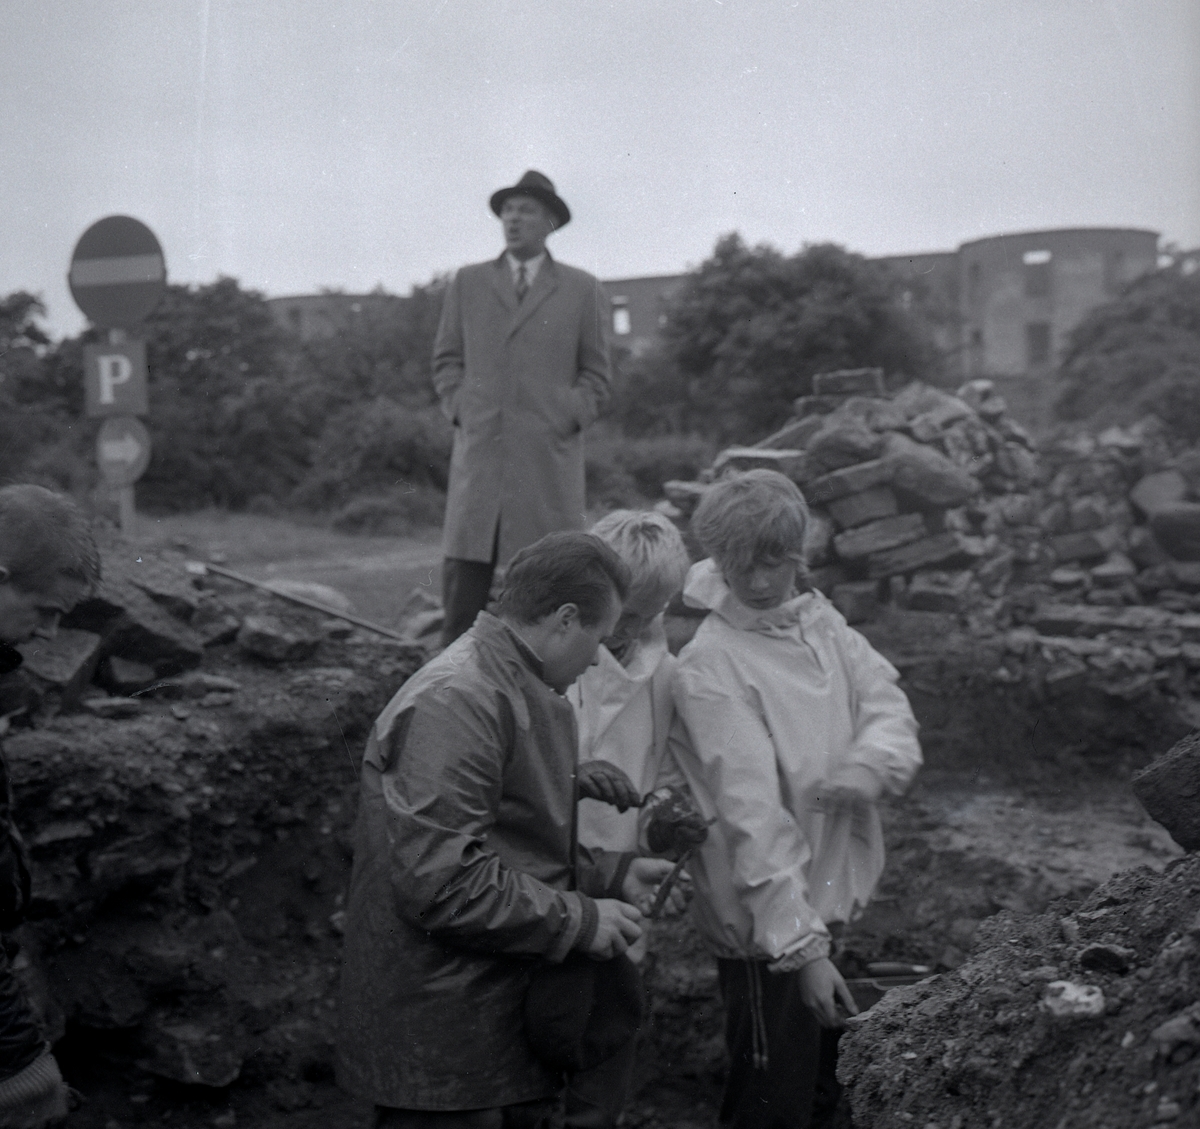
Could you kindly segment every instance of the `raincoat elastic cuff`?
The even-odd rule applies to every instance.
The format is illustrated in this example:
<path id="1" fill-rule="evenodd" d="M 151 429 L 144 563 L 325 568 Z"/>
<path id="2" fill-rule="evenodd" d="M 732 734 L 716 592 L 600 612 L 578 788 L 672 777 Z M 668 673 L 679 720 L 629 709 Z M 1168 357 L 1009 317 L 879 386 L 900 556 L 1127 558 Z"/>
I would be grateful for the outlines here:
<path id="1" fill-rule="evenodd" d="M 598 928 L 599 912 L 594 900 L 586 895 L 578 894 L 582 915 L 581 923 L 573 941 L 561 955 L 550 954 L 552 959 L 562 959 L 570 949 L 586 950 L 592 944 Z"/>
<path id="2" fill-rule="evenodd" d="M 829 938 L 822 936 L 812 936 L 804 945 L 768 964 L 768 971 L 775 973 L 794 972 L 817 960 L 828 958 L 831 951 Z"/>

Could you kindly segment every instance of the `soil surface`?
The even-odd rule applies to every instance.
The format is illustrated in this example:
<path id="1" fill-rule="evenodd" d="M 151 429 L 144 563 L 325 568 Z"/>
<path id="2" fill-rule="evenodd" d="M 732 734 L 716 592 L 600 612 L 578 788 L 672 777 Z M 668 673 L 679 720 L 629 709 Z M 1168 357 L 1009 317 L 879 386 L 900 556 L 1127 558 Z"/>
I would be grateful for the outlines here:
<path id="1" fill-rule="evenodd" d="M 1162 829 L 1147 818 L 1127 786 L 1130 768 L 1162 749 L 1103 748 L 1104 716 L 1092 736 L 1027 745 L 1017 757 L 978 756 L 975 748 L 1009 746 L 1004 732 L 978 737 L 969 756 L 951 755 L 967 725 L 1003 715 L 1005 703 L 987 697 L 990 715 L 968 700 L 934 703 L 940 676 L 921 681 L 923 668 L 903 666 L 912 693 L 932 719 L 960 712 L 926 728 L 928 764 L 907 796 L 884 806 L 889 861 L 873 905 L 845 937 L 843 963 L 850 974 L 872 960 L 897 960 L 932 966 L 946 981 L 971 967 L 969 954 L 990 933 L 1044 928 L 1036 917 L 1062 897 L 1078 902 L 1118 872 L 1157 875 L 1181 853 Z M 327 923 L 349 873 L 345 839 L 354 811 L 353 764 L 321 779 L 325 794 L 312 796 L 307 822 L 284 820 L 254 847 L 254 864 L 237 880 L 232 914 L 263 968 L 262 983 L 279 992 L 282 1003 L 261 1002 L 278 1063 L 259 1055 L 230 1086 L 211 1089 L 165 1082 L 138 1068 L 119 1032 L 68 1035 L 59 1047 L 66 1074 L 87 1100 L 69 1122 L 78 1129 L 114 1129 L 138 1125 L 339 1129 L 366 1129 L 371 1111 L 335 1088 L 327 1056 L 286 1056 L 289 1024 L 302 1018 L 307 1032 L 331 1032 L 339 941 Z M 360 614 L 394 627 L 413 586 L 439 585 L 437 533 L 418 539 L 352 538 L 267 518 L 204 515 L 146 521 L 141 544 L 169 546 L 202 560 L 214 558 L 256 577 L 316 581 L 342 590 Z M 650 1007 L 627 1124 L 635 1129 L 714 1129 L 724 1067 L 720 1009 L 714 967 L 685 918 L 656 924 L 645 968 Z M 1010 1120 L 960 1120 L 957 1125 L 1042 1125 L 1006 1106 Z M 946 1127 L 923 1097 L 916 1105 L 926 1120 L 896 1119 L 894 1123 Z M 1070 1069 L 1082 1088 L 1087 1071 L 1064 1051 L 1054 1070 Z M 1037 1054 L 1055 1054 L 1062 1031 L 1047 1026 Z M 1151 1124 L 1139 1111 L 1156 1107 L 1146 1089 L 1136 1120 L 1110 1124 Z M 893 1123 L 870 1116 L 858 1128 Z M 863 1098 L 861 1113 L 878 1109 Z"/>

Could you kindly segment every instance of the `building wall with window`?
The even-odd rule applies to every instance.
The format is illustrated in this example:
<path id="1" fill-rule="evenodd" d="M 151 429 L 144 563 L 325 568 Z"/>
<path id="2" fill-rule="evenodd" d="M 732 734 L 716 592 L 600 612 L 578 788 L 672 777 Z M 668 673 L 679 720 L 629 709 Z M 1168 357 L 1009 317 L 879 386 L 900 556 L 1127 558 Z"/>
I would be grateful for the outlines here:
<path id="1" fill-rule="evenodd" d="M 965 378 L 1022 374 L 1045 375 L 1055 366 L 1069 335 L 1091 309 L 1115 298 L 1124 285 L 1157 266 L 1158 232 L 1117 228 L 1082 228 L 1018 233 L 965 242 L 957 251 L 960 332 L 962 348 L 961 375 Z"/>
<path id="2" fill-rule="evenodd" d="M 605 281 L 603 285 L 609 296 L 611 309 L 610 332 L 613 343 L 628 348 L 634 356 L 640 356 L 656 341 L 665 322 L 665 313 L 668 302 L 681 287 L 687 276 L 680 274 L 631 278 Z"/>

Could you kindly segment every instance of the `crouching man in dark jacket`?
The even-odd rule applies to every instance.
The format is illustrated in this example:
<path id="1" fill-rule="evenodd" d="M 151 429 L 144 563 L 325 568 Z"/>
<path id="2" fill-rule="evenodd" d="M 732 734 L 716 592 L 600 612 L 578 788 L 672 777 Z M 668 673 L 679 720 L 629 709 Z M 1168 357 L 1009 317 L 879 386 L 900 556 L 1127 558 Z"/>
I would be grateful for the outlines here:
<path id="1" fill-rule="evenodd" d="M 38 486 L 17 485 L 0 488 L 0 674 L 17 669 L 23 658 L 14 646 L 38 636 L 53 637 L 60 617 L 88 594 L 99 579 L 99 557 L 86 520 L 70 500 Z M 0 943 L 0 1129 L 35 1129 L 58 1122 L 67 1114 L 67 1092 L 57 1064 L 13 975 L 7 949 Z M 23 920 L 29 901 L 29 877 L 25 849 L 12 818 L 12 797 L 6 762 L 0 752 L 0 930 L 12 930 Z M 8 718 L 0 718 L 0 738 L 8 724 Z"/>
<path id="2" fill-rule="evenodd" d="M 671 865 L 665 860 L 616 856 L 580 859 L 576 841 L 576 728 L 564 690 L 594 661 L 599 643 L 613 631 L 628 584 L 628 570 L 610 548 L 590 534 L 557 532 L 514 556 L 496 616 L 482 612 L 470 630 L 410 679 L 376 720 L 364 757 L 340 999 L 339 1080 L 349 1090 L 376 1103 L 376 1125 L 393 1129 L 501 1129 L 549 1126 L 564 1074 L 536 1048 L 546 1033 L 530 1031 L 526 1005 L 531 979 L 569 958 L 584 967 L 615 960 L 641 935 L 641 906 Z"/>

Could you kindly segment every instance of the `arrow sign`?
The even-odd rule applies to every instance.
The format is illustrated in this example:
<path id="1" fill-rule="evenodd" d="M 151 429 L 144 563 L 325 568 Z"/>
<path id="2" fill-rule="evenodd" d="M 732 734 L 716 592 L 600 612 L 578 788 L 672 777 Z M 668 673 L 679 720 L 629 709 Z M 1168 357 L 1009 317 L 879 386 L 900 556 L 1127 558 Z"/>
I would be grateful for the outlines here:
<path id="1" fill-rule="evenodd" d="M 134 417 L 112 416 L 105 420 L 97 436 L 97 461 L 102 476 L 110 486 L 119 487 L 130 486 L 140 478 L 148 466 L 151 450 L 150 436 L 143 424 Z"/>

